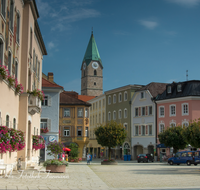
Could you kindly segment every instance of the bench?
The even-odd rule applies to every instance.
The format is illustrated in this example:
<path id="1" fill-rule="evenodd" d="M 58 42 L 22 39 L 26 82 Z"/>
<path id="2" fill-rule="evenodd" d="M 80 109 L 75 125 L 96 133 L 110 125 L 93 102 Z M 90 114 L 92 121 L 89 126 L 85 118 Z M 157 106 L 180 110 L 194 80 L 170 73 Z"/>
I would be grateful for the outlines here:
<path id="1" fill-rule="evenodd" d="M 0 159 L 0 172 L 2 170 L 3 171 L 5 176 L 7 176 L 7 175 L 10 171 L 10 174 L 12 174 L 13 168 L 13 164 L 4 164 L 4 160 L 2 159 Z"/>

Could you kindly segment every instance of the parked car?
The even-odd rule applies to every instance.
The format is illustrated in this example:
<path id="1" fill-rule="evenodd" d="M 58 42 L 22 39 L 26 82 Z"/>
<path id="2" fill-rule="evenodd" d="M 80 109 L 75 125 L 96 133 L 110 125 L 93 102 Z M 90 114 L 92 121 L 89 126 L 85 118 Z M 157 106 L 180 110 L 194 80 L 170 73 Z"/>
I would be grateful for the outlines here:
<path id="1" fill-rule="evenodd" d="M 153 154 L 139 154 L 138 157 L 138 163 L 143 162 L 151 162 L 149 161 L 153 162 L 154 161 Z"/>
<path id="2" fill-rule="evenodd" d="M 174 157 L 172 157 L 168 159 L 168 163 L 171 165 L 176 164 L 178 165 L 183 164 L 187 164 L 189 166 L 192 164 L 196 165 L 195 166 L 200 163 L 200 151 L 180 151 L 182 152 L 177 152 Z"/>

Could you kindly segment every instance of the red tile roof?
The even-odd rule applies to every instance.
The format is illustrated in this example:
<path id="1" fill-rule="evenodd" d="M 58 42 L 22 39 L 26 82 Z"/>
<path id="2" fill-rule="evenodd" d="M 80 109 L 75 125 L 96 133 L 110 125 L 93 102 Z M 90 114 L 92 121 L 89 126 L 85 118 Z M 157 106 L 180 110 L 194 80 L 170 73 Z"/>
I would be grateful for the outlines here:
<path id="1" fill-rule="evenodd" d="M 63 90 L 63 87 L 49 81 L 44 78 L 42 78 L 42 87 L 47 87 L 58 88 L 62 88 Z"/>
<path id="2" fill-rule="evenodd" d="M 92 96 L 82 95 L 78 95 L 78 99 L 86 102 L 96 97 L 97 96 Z"/>

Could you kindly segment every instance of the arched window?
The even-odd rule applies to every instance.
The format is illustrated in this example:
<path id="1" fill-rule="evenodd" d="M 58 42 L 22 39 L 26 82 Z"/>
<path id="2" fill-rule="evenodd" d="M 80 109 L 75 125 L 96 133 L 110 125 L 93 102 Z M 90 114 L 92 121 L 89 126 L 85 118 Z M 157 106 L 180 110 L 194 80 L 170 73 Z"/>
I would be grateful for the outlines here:
<path id="1" fill-rule="evenodd" d="M 9 27 L 13 33 L 13 25 L 14 15 L 13 17 L 14 13 L 14 1 L 12 0 L 10 2 L 10 23 L 9 21 L 10 26 Z"/>
<path id="2" fill-rule="evenodd" d="M 3 62 L 3 44 L 4 44 L 1 38 L 0 39 L 0 65 L 4 65 Z"/>
<path id="3" fill-rule="evenodd" d="M 18 63 L 16 59 L 15 62 L 15 78 L 18 79 Z"/>
<path id="4" fill-rule="evenodd" d="M 17 16 L 17 28 L 16 39 L 19 44 L 19 39 L 20 33 L 19 35 L 20 31 L 20 15 L 18 11 Z"/>
<path id="5" fill-rule="evenodd" d="M 6 13 L 6 0 L 1 0 L 1 13 L 5 19 Z"/>
<path id="6" fill-rule="evenodd" d="M 6 115 L 6 126 L 9 127 L 9 115 Z"/>
<path id="7" fill-rule="evenodd" d="M 94 71 L 94 76 L 98 75 L 97 74 L 97 71 L 95 69 Z"/>
<path id="8" fill-rule="evenodd" d="M 11 74 L 11 70 L 12 64 L 11 63 L 12 59 L 11 52 L 9 50 L 8 57 L 8 69 L 10 76 Z"/>
<path id="9" fill-rule="evenodd" d="M 16 119 L 14 117 L 13 122 L 13 129 L 16 129 Z"/>

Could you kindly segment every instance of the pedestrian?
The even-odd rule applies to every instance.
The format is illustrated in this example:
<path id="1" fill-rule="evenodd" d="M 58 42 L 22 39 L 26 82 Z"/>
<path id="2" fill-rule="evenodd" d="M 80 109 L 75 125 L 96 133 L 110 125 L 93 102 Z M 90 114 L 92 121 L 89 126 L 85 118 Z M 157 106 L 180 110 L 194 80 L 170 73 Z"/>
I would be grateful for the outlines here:
<path id="1" fill-rule="evenodd" d="M 65 154 L 63 152 L 62 156 L 62 160 L 65 160 Z"/>
<path id="2" fill-rule="evenodd" d="M 91 158 L 90 154 L 87 153 L 87 165 L 90 164 L 90 160 Z"/>

